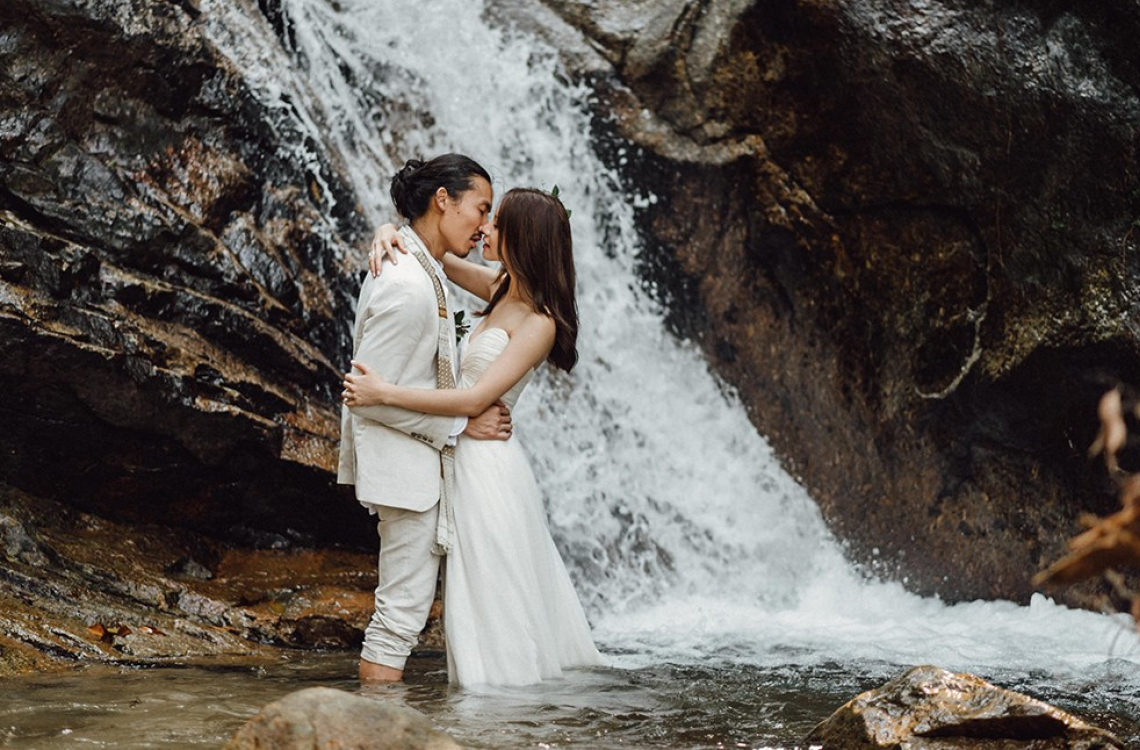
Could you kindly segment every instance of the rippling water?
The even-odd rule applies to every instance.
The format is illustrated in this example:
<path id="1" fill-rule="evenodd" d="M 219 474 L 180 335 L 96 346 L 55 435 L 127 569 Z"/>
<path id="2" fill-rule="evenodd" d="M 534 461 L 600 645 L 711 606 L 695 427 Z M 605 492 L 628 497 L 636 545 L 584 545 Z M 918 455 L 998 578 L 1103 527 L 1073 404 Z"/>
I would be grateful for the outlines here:
<path id="1" fill-rule="evenodd" d="M 414 658 L 409 665 L 409 683 L 363 693 L 377 700 L 395 702 L 418 709 L 465 746 L 485 748 L 803 748 L 802 737 L 845 700 L 898 674 L 898 667 L 886 662 L 816 660 L 808 665 L 763 666 L 741 663 L 732 651 L 721 656 L 636 667 L 598 669 L 534 687 L 481 693 L 449 689 L 442 657 Z M 252 668 L 121 670 L 93 667 L 74 674 L 0 681 L 0 747 L 48 749 L 81 747 L 148 748 L 218 747 L 266 702 L 305 687 L 326 686 L 357 692 L 354 654 L 294 654 L 275 665 Z M 1116 732 L 1130 746 L 1140 746 L 1140 716 L 1134 663 L 1109 660 L 1089 669 L 1083 676 L 1012 672 L 988 675 L 1005 687 L 1026 690 Z M 618 663 L 627 657 L 608 652 Z"/>

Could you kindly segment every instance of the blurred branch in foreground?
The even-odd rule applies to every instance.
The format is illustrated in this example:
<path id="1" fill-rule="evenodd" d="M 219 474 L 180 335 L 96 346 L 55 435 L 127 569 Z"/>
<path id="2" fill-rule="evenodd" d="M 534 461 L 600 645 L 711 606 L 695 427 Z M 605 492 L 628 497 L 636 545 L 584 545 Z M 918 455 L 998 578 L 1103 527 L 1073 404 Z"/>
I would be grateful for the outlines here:
<path id="1" fill-rule="evenodd" d="M 1034 586 L 1067 585 L 1104 573 L 1118 590 L 1125 588 L 1118 571 L 1124 569 L 1140 569 L 1140 473 L 1128 474 L 1119 467 L 1118 457 L 1128 444 L 1127 416 L 1133 415 L 1140 420 L 1140 400 L 1125 396 L 1119 388 L 1114 388 L 1101 398 L 1097 409 L 1101 428 L 1090 450 L 1090 456 L 1103 455 L 1108 472 L 1120 478 L 1122 510 L 1103 518 L 1087 515 L 1081 519 L 1088 529 L 1068 542 L 1071 552 L 1034 577 Z M 1124 591 L 1125 596 L 1132 600 L 1131 613 L 1140 628 L 1140 592 Z"/>

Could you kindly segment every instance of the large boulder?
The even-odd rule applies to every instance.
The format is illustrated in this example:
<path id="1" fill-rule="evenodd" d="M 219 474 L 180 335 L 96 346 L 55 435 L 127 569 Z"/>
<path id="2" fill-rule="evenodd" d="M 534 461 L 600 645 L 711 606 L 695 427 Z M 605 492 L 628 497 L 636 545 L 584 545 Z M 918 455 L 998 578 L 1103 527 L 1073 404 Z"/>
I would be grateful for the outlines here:
<path id="1" fill-rule="evenodd" d="M 1140 127 L 1140 2 L 1068 5 L 1010 0 L 898 3 L 887 0 L 735 0 L 697 4 L 683 2 L 548 0 L 555 18 L 545 23 L 576 67 L 610 94 L 598 114 L 614 166 L 655 196 L 641 215 L 646 244 L 641 266 L 648 286 L 660 293 L 675 331 L 700 341 L 714 369 L 738 390 L 751 418 L 813 495 L 855 561 L 924 593 L 955 600 L 989 598 L 1029 599 L 1032 575 L 1060 555 L 1082 512 L 1115 509 L 1115 491 L 1085 453 L 1096 432 L 1095 400 L 1115 381 L 1140 385 L 1140 265 L 1138 131 Z M 1103 605 L 1096 589 L 1066 591 L 1067 602 Z"/>
<path id="2" fill-rule="evenodd" d="M 879 688 L 857 696 L 814 729 L 807 739 L 810 743 L 821 743 L 824 750 L 874 750 L 892 748 L 905 750 L 1122 750 L 1123 744 L 1110 734 L 1056 708 L 1027 696 L 996 687 L 973 675 L 953 673 L 935 666 L 918 666 Z"/>
<path id="3" fill-rule="evenodd" d="M 438 729 L 423 715 L 411 708 L 395 704 L 381 695 L 371 698 L 354 695 L 335 689 L 318 687 L 297 691 L 265 706 L 259 714 L 248 721 L 224 746 L 225 750 L 459 750 L 460 745 Z"/>

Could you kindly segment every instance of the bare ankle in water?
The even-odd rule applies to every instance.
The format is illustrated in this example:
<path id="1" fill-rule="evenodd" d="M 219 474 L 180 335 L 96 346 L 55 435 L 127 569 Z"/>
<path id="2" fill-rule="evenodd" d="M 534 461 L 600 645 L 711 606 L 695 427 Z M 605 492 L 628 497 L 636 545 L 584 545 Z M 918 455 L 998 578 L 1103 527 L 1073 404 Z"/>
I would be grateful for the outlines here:
<path id="1" fill-rule="evenodd" d="M 381 684 L 401 682 L 402 680 L 403 670 L 398 669 L 361 659 L 359 665 L 359 678 L 362 683 L 373 684 Z"/>

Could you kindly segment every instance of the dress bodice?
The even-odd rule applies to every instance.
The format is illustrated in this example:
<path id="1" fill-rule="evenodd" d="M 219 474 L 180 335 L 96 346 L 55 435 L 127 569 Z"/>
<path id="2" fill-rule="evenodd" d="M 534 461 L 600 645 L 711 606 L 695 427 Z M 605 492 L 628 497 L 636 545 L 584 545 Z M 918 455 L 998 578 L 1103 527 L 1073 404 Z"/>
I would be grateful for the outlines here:
<path id="1" fill-rule="evenodd" d="M 480 326 L 468 340 L 461 361 L 459 387 L 468 388 L 474 385 L 488 368 L 503 351 L 511 339 L 503 328 Z M 534 369 L 530 369 L 501 399 L 510 409 L 514 409 L 519 397 L 534 374 Z"/>

